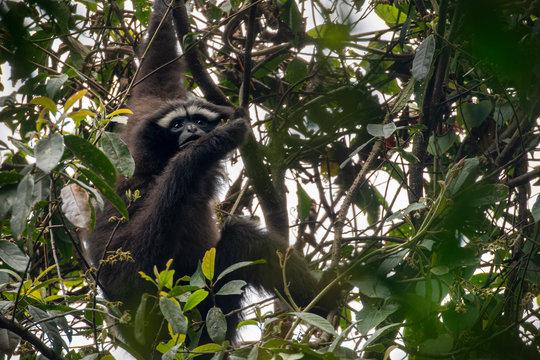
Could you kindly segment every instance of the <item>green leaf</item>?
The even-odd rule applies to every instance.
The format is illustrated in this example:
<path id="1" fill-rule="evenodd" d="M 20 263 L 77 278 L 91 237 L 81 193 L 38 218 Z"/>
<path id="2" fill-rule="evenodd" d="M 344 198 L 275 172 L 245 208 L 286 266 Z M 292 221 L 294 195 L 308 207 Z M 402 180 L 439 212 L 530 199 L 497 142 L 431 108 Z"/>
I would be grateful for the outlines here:
<path id="1" fill-rule="evenodd" d="M 46 87 L 46 92 L 49 98 L 53 98 L 56 94 L 58 91 L 68 79 L 68 75 L 64 74 L 60 74 L 62 75 L 54 76 L 50 76 L 50 77 L 47 82 Z"/>
<path id="2" fill-rule="evenodd" d="M 196 353 L 199 352 L 217 352 L 222 350 L 223 349 L 221 345 L 213 343 L 208 343 L 210 344 L 206 344 L 199 346 L 192 350 L 192 352 Z"/>
<path id="3" fill-rule="evenodd" d="M 318 315 L 310 313 L 304 312 L 291 312 L 291 314 L 295 315 L 299 318 L 305 322 L 322 330 L 328 333 L 333 335 L 337 335 L 332 325 L 324 318 Z"/>
<path id="4" fill-rule="evenodd" d="M 203 258 L 202 265 L 202 271 L 205 276 L 208 280 L 212 281 L 214 276 L 214 269 L 215 263 L 216 249 L 212 248 L 207 251 L 206 252 Z"/>
<path id="5" fill-rule="evenodd" d="M 394 106 L 391 111 L 392 114 L 395 114 L 402 110 L 407 104 L 411 97 L 414 91 L 415 78 L 410 78 L 407 84 L 401 91 L 398 99 L 395 103 Z"/>
<path id="6" fill-rule="evenodd" d="M 327 25 L 319 28 L 322 36 L 320 40 L 320 44 L 321 46 L 338 52 L 343 50 L 351 38 L 351 26 L 344 24 L 339 24 L 332 23 L 328 24 L 324 24 Z"/>
<path id="7" fill-rule="evenodd" d="M 184 311 L 188 311 L 194 308 L 209 295 L 208 291 L 201 289 L 198 290 L 191 294 L 186 303 L 184 306 Z"/>
<path id="8" fill-rule="evenodd" d="M 396 7 L 394 5 L 378 4 L 375 8 L 375 13 L 390 27 L 397 25 L 404 22 L 407 18 L 406 14 L 402 12 Z"/>
<path id="9" fill-rule="evenodd" d="M 101 177 L 110 187 L 114 187 L 116 182 L 116 173 L 115 168 L 105 154 L 95 146 L 84 139 L 73 135 L 66 135 L 64 138 L 64 142 L 71 152 L 86 166 Z"/>
<path id="10" fill-rule="evenodd" d="M 453 131 L 449 131 L 443 136 L 430 135 L 427 151 L 431 154 L 436 156 L 440 156 L 447 152 L 458 139 L 457 135 Z"/>
<path id="11" fill-rule="evenodd" d="M 90 230 L 92 221 L 92 209 L 89 200 L 88 193 L 84 191 L 81 187 L 76 184 L 69 184 L 61 189 L 61 193 L 62 203 L 61 208 L 67 219 L 75 226 L 83 229 Z"/>
<path id="12" fill-rule="evenodd" d="M 159 285 L 160 287 L 164 287 L 168 289 L 172 289 L 173 285 L 174 277 L 175 270 L 164 270 L 159 273 Z"/>
<path id="13" fill-rule="evenodd" d="M 295 58 L 288 64 L 286 72 L 285 79 L 292 84 L 296 83 L 305 78 L 307 74 L 307 66 L 305 62 L 297 58 Z"/>
<path id="14" fill-rule="evenodd" d="M 480 164 L 480 160 L 477 158 L 467 158 L 469 159 L 464 159 L 459 162 L 453 167 L 449 170 L 446 180 L 447 184 L 447 190 L 450 197 L 454 195 L 463 188 L 464 185 L 473 182 L 477 176 L 479 170 Z"/>
<path id="15" fill-rule="evenodd" d="M 58 355 L 61 353 L 62 347 L 68 349 L 67 345 L 62 338 L 59 330 L 54 320 L 49 320 L 40 322 L 40 324 L 47 335 L 48 339 L 52 342 L 53 346 L 53 351 Z M 36 307 L 29 305 L 27 308 L 28 313 L 32 316 L 32 320 L 35 322 L 48 318 L 52 315 Z"/>
<path id="16" fill-rule="evenodd" d="M 4 240 L 0 240 L 0 257 L 5 263 L 16 271 L 21 273 L 25 271 L 27 265 L 30 259 L 26 254 L 22 252 L 16 244 Z"/>
<path id="17" fill-rule="evenodd" d="M 265 62 L 263 66 L 258 69 L 253 75 L 255 78 L 259 79 L 264 77 L 270 73 L 276 70 L 278 67 L 287 57 L 283 56 L 276 56 L 275 58 L 271 58 L 269 61 Z"/>
<path id="18" fill-rule="evenodd" d="M 256 320 L 250 319 L 252 320 L 245 320 L 240 322 L 237 326 L 237 328 L 239 328 L 243 326 L 252 325 L 258 325 L 258 322 Z"/>
<path id="19" fill-rule="evenodd" d="M 248 355 L 247 360 L 257 360 L 258 358 L 258 353 L 259 345 L 258 343 L 253 346 L 252 347 Z"/>
<path id="20" fill-rule="evenodd" d="M 65 102 L 64 107 L 64 112 L 66 112 L 73 106 L 75 102 L 79 100 L 86 94 L 88 90 L 86 89 L 84 89 L 77 92 L 73 95 Z M 81 51 L 83 51 L 87 50 L 84 46 L 80 45 L 85 49 Z"/>
<path id="21" fill-rule="evenodd" d="M 479 319 L 480 315 L 479 310 L 475 305 L 468 303 L 465 304 L 460 311 L 456 311 L 456 307 L 454 303 L 450 303 L 447 311 L 442 312 L 442 317 L 444 324 L 451 331 L 457 335 L 465 331 L 472 329 Z"/>
<path id="22" fill-rule="evenodd" d="M 405 209 L 397 211 L 387 218 L 386 221 L 391 221 L 395 219 L 402 219 L 411 212 L 423 209 L 427 207 L 426 205 L 421 203 L 415 202 L 416 203 L 409 204 Z"/>
<path id="23" fill-rule="evenodd" d="M 367 124 L 367 132 L 371 135 L 377 137 L 383 137 L 386 139 L 390 137 L 397 129 L 396 125 L 392 122 L 391 123 L 385 124 Z"/>
<path id="24" fill-rule="evenodd" d="M 282 9 L 282 13 L 280 17 L 289 27 L 292 30 L 293 34 L 297 34 L 302 29 L 303 19 L 301 14 L 296 4 L 296 1 L 292 0 L 287 0 L 283 5 Z"/>
<path id="25" fill-rule="evenodd" d="M 243 287 L 248 284 L 245 281 L 241 280 L 232 280 L 223 285 L 216 294 L 217 295 L 239 295 L 243 293 L 242 287 Z"/>
<path id="26" fill-rule="evenodd" d="M 360 291 L 365 295 L 372 298 L 380 298 L 385 299 L 389 298 L 392 294 L 390 290 L 383 281 L 377 277 L 369 274 L 365 274 L 360 279 L 350 280 L 351 284 L 358 287 Z"/>
<path id="27" fill-rule="evenodd" d="M 128 219 L 129 215 L 126 206 L 122 200 L 110 186 L 99 176 L 90 170 L 85 168 L 79 168 L 80 171 L 88 178 L 101 193 L 106 198 L 111 202 L 124 218 Z"/>
<path id="28" fill-rule="evenodd" d="M 398 43 L 402 49 L 405 47 L 405 42 L 407 34 L 409 31 L 411 23 L 411 17 L 407 16 L 407 17 L 402 26 L 399 36 Z"/>
<path id="29" fill-rule="evenodd" d="M 131 177 L 133 175 L 135 168 L 135 164 L 127 146 L 117 133 L 107 132 L 103 132 L 101 138 L 101 144 L 103 151 L 108 157 L 116 169 L 118 175 Z"/>
<path id="30" fill-rule="evenodd" d="M 216 282 L 218 281 L 225 276 L 230 273 L 241 268 L 257 264 L 265 263 L 265 259 L 259 259 L 261 260 L 251 261 L 246 261 L 237 263 L 232 265 L 228 267 L 220 273 L 216 280 Z"/>
<path id="31" fill-rule="evenodd" d="M 202 273 L 201 264 L 199 260 L 197 268 L 193 275 L 191 276 L 189 280 L 191 286 L 195 286 L 198 288 L 204 288 L 206 284 L 204 274 Z"/>
<path id="32" fill-rule="evenodd" d="M 183 343 L 179 343 L 173 346 L 162 355 L 161 360 L 174 360 L 179 348 L 183 345 Z M 159 345 L 158 346 L 158 351 L 160 345 L 163 345 L 161 344 Z"/>
<path id="33" fill-rule="evenodd" d="M 222 312 L 220 308 L 216 307 L 212 307 L 207 313 L 206 322 L 207 331 L 210 337 L 213 341 L 217 343 L 221 343 L 225 340 L 227 329 L 227 323 L 225 317 Z"/>
<path id="34" fill-rule="evenodd" d="M 146 320 L 146 316 L 148 301 L 150 294 L 145 293 L 141 296 L 141 300 L 135 314 L 134 325 L 134 335 L 136 340 L 141 344 L 145 344 L 145 338 Z"/>
<path id="35" fill-rule="evenodd" d="M 37 167 L 45 173 L 49 173 L 53 168 L 57 166 L 61 159 L 64 152 L 64 144 L 62 135 L 55 133 L 48 136 L 50 137 L 40 139 L 35 148 L 36 163 Z"/>
<path id="36" fill-rule="evenodd" d="M 91 186 L 78 179 L 73 178 L 69 178 L 69 180 L 75 183 L 85 190 L 90 193 L 95 200 L 99 209 L 103 210 L 104 206 L 104 202 L 103 198 L 97 190 Z"/>
<path id="37" fill-rule="evenodd" d="M 262 259 L 258 259 L 260 260 L 248 261 L 242 261 L 238 263 L 234 264 L 231 265 L 221 272 L 217 278 L 216 281 L 217 282 L 225 276 L 225 275 L 229 274 L 234 271 L 240 269 L 244 267 L 258 264 L 262 264 L 266 263 L 266 260 Z"/>
<path id="38" fill-rule="evenodd" d="M 362 309 L 362 310 L 356 313 L 356 318 L 358 321 L 357 328 L 360 333 L 365 336 L 369 331 L 377 326 L 385 320 L 388 316 L 398 310 L 398 306 L 394 304 L 386 304 L 380 309 L 372 307 L 368 302 Z"/>
<path id="39" fill-rule="evenodd" d="M 377 329 L 363 345 L 360 351 L 362 351 L 365 349 L 387 332 L 399 327 L 400 327 L 404 324 L 399 323 L 395 323 L 383 327 L 379 329 Z"/>
<path id="40" fill-rule="evenodd" d="M 430 269 L 432 270 L 430 270 L 434 275 L 441 276 L 447 274 L 450 270 L 447 266 L 442 265 L 440 266 L 436 266 Z"/>
<path id="41" fill-rule="evenodd" d="M 34 186 L 34 177 L 28 172 L 19 183 L 17 187 L 17 194 L 12 205 L 12 212 L 10 222 L 12 234 L 17 240 L 22 235 L 27 225 L 27 218 L 33 204 L 32 197 Z"/>
<path id="42" fill-rule="evenodd" d="M 459 123 L 465 125 L 469 130 L 476 127 L 480 126 L 488 116 L 491 112 L 492 108 L 491 100 L 481 100 L 478 104 L 470 103 L 466 103 L 462 104 L 460 108 L 458 108 L 458 114 L 457 118 Z"/>
<path id="43" fill-rule="evenodd" d="M 534 222 L 538 222 L 540 219 L 540 195 L 538 195 L 533 206 L 532 207 L 531 211 L 534 221 Z"/>
<path id="44" fill-rule="evenodd" d="M 511 120 L 514 114 L 514 110 L 511 104 L 510 103 L 507 103 L 503 104 L 497 104 L 494 111 L 494 119 L 499 126 L 503 125 L 507 122 Z"/>
<path id="45" fill-rule="evenodd" d="M 57 110 L 56 104 L 55 104 L 53 100 L 47 97 L 41 96 L 42 97 L 37 97 L 32 99 L 29 103 L 41 105 L 42 106 L 51 112 L 51 113 L 56 114 Z"/>
<path id="46" fill-rule="evenodd" d="M 423 41 L 417 49 L 415 56 L 413 60 L 412 69 L 412 74 L 414 78 L 418 81 L 422 81 L 426 78 L 429 73 L 434 55 L 435 51 L 436 43 L 434 35 L 430 35 Z"/>
<path id="47" fill-rule="evenodd" d="M 297 183 L 297 187 L 298 207 L 298 218 L 302 221 L 308 218 L 310 212 L 312 199 L 311 201 L 311 199 L 307 193 L 302 187 L 298 181 Z"/>
<path id="48" fill-rule="evenodd" d="M 175 334 L 186 334 L 187 332 L 188 326 L 181 308 L 176 302 L 166 297 L 161 297 L 159 301 L 160 310 L 169 324 L 170 324 L 172 329 Z"/>
<path id="49" fill-rule="evenodd" d="M 447 353 L 451 351 L 453 347 L 454 341 L 452 336 L 448 334 L 440 334 L 437 338 L 433 339 L 429 339 L 420 344 L 420 353 L 439 354 L 443 354 Z"/>
<path id="50" fill-rule="evenodd" d="M 2 187 L 6 185 L 18 183 L 23 177 L 24 176 L 15 171 L 3 171 L 5 172 L 0 172 L 0 187 Z"/>

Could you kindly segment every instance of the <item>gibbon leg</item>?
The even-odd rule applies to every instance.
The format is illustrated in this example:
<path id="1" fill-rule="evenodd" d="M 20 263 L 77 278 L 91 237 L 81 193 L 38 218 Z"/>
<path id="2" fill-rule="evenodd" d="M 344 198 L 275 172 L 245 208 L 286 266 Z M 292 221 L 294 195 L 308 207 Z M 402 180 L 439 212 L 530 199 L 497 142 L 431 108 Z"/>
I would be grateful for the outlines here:
<path id="1" fill-rule="evenodd" d="M 279 262 L 277 251 L 285 255 L 288 245 L 284 239 L 262 230 L 253 222 L 237 218 L 229 217 L 222 228 L 220 240 L 216 248 L 216 274 L 218 274 L 229 266 L 242 261 L 250 261 L 264 259 L 265 263 L 249 266 L 230 273 L 221 284 L 225 284 L 228 280 L 243 280 L 257 290 L 263 290 L 269 293 L 273 293 L 277 290 L 284 296 L 284 287 L 281 268 Z M 317 293 L 317 282 L 310 272 L 304 259 L 295 252 L 287 261 L 286 276 L 290 292 L 296 304 L 300 306 L 306 306 Z M 216 296 L 216 302 L 225 314 L 240 308 L 241 296 L 234 295 Z M 237 313 L 228 317 L 227 339 L 233 340 L 241 314 Z"/>

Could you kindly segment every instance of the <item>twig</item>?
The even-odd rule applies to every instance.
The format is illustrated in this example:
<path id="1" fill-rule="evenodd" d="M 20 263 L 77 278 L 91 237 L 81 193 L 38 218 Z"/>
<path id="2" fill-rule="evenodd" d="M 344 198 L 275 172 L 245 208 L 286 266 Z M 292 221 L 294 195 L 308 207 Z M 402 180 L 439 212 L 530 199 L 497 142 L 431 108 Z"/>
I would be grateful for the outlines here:
<path id="1" fill-rule="evenodd" d="M 244 75 L 242 85 L 240 91 L 240 107 L 244 108 L 247 113 L 249 105 L 250 87 L 251 81 L 252 59 L 251 53 L 252 51 L 255 38 L 256 31 L 255 27 L 256 23 L 256 13 L 257 7 L 255 6 L 251 6 L 248 20 L 246 44 L 244 54 Z M 251 5 L 253 5 L 254 1 L 255 0 L 251 0 Z"/>
<path id="2" fill-rule="evenodd" d="M 375 143 L 367 159 L 355 179 L 343 201 L 342 205 L 337 215 L 335 222 L 335 236 L 331 251 L 332 257 L 331 268 L 337 268 L 339 262 L 340 256 L 339 257 L 341 246 L 343 229 L 347 213 L 352 200 L 353 195 L 355 192 L 363 182 L 366 174 L 371 168 L 378 155 L 383 148 L 383 143 L 382 139 L 378 139 Z"/>
<path id="3" fill-rule="evenodd" d="M 533 179 L 540 177 L 540 167 L 539 167 L 529 172 L 511 179 L 504 184 L 511 188 L 519 186 L 527 183 Z"/>

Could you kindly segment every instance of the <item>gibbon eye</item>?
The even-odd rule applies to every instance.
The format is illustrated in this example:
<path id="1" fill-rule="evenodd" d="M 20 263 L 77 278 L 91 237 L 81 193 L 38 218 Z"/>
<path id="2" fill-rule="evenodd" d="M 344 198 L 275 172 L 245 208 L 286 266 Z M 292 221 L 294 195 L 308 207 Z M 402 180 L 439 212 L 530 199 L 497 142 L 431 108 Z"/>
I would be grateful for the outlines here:
<path id="1" fill-rule="evenodd" d="M 170 126 L 171 129 L 181 129 L 183 127 L 183 123 L 180 121 L 173 121 Z"/>

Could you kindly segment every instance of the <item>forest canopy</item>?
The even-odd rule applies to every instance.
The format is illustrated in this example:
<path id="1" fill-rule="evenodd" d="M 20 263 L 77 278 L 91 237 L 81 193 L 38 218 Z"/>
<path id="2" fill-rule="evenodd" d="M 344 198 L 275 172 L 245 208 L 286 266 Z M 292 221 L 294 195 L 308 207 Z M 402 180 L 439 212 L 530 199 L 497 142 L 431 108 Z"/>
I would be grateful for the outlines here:
<path id="1" fill-rule="evenodd" d="M 165 359 L 184 358 L 210 353 L 214 359 L 349 359 L 540 359 L 540 315 L 537 298 L 540 294 L 540 201 L 538 197 L 540 88 L 540 1 L 516 0 L 310 0 L 198 0 L 185 2 L 192 15 L 187 34 L 177 34 L 186 68 L 185 88 L 215 104 L 248 107 L 252 131 L 248 141 L 226 163 L 230 170 L 216 212 L 216 222 L 235 214 L 259 220 L 267 228 L 289 239 L 290 244 L 304 255 L 315 275 L 330 278 L 319 296 L 338 287 L 342 307 L 325 318 L 296 307 L 286 294 L 279 294 L 288 307 L 273 311 L 273 298 L 246 305 L 243 326 L 262 335 L 255 340 L 231 344 L 224 340 L 225 330 L 219 314 L 201 320 L 196 308 L 204 293 L 213 296 L 214 260 L 210 254 L 201 260 L 201 269 L 196 274 L 176 274 L 167 267 L 142 276 L 155 285 L 156 292 L 144 296 L 156 298 L 170 337 L 156 346 Z M 119 346 L 131 350 L 110 331 L 118 322 L 141 330 L 145 325 L 145 307 L 132 314 L 122 312 L 99 296 L 98 271 L 84 260 L 78 233 L 92 230 L 104 200 L 112 203 L 122 216 L 112 221 L 128 221 L 127 204 L 114 192 L 117 177 L 133 175 L 134 162 L 119 132 L 131 112 L 126 99 L 135 86 L 136 55 L 150 17 L 151 5 L 147 0 L 118 1 L 6 0 L 0 3 L 1 122 L 0 217 L 0 359 L 14 354 L 21 359 L 113 359 Z M 192 329 L 211 323 L 214 343 L 198 346 Z M 116 254 L 116 261 L 127 261 L 129 254 Z M 365 25 L 376 17 L 381 25 Z M 126 196 L 136 202 L 137 191 Z"/>

